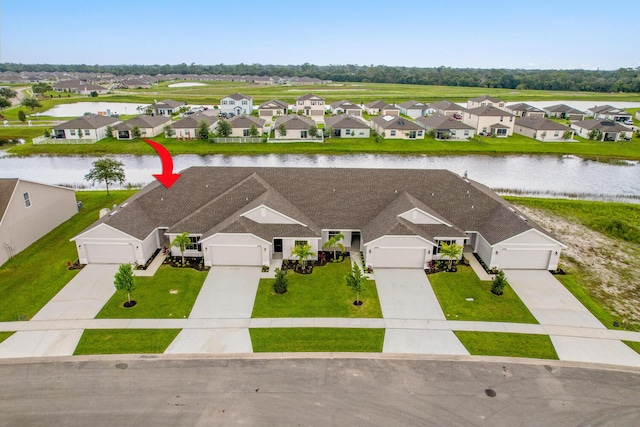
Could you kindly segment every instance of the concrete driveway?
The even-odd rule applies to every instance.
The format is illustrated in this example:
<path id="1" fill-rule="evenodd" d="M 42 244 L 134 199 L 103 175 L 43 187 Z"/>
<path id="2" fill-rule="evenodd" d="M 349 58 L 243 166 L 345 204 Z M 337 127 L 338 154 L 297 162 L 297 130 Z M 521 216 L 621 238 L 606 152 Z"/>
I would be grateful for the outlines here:
<path id="1" fill-rule="evenodd" d="M 375 273 L 376 284 L 384 319 L 415 319 L 446 320 L 442 310 L 424 271 L 420 269 L 388 269 L 376 268 Z"/>
<path id="2" fill-rule="evenodd" d="M 226 329 L 183 329 L 165 351 L 164 354 L 218 354 L 241 353 L 253 353 L 252 344 L 248 328 L 228 328 Z"/>
<path id="3" fill-rule="evenodd" d="M 505 270 L 506 277 L 510 285 L 525 304 L 540 324 L 577 327 L 605 328 L 568 290 L 547 271 L 543 270 Z"/>
<path id="4" fill-rule="evenodd" d="M 37 357 L 66 356 L 72 356 L 83 333 L 83 329 L 74 329 L 72 330 L 23 331 L 15 333 L 0 344 L 0 358 Z"/>

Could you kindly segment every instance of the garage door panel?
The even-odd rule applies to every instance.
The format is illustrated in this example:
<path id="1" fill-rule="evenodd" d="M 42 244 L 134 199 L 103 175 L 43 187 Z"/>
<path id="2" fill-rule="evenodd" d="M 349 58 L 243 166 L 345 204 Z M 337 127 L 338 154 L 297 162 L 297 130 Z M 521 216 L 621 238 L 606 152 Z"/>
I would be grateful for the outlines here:
<path id="1" fill-rule="evenodd" d="M 498 264 L 501 269 L 548 269 L 551 252 L 550 250 L 507 250 L 499 251 Z"/>
<path id="2" fill-rule="evenodd" d="M 133 245 L 129 244 L 86 244 L 85 246 L 88 260 L 89 263 L 114 264 L 131 263 L 132 265 L 135 261 L 135 254 Z"/>
<path id="3" fill-rule="evenodd" d="M 245 266 L 262 266 L 262 248 L 259 246 L 228 246 L 214 245 L 209 247 L 212 259 L 212 265 Z"/>
<path id="4" fill-rule="evenodd" d="M 383 268 L 424 268 L 425 255 L 426 249 L 422 248 L 374 248 L 374 267 Z"/>

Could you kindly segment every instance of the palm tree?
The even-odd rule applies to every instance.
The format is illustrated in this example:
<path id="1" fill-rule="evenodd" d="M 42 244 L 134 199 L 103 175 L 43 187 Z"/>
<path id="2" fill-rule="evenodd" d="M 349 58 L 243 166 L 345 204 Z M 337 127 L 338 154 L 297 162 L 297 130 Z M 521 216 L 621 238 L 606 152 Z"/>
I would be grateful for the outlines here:
<path id="1" fill-rule="evenodd" d="M 182 257 L 182 263 L 183 267 L 185 265 L 184 256 L 184 250 L 185 252 L 187 246 L 191 245 L 191 240 L 188 232 L 183 232 L 183 233 L 175 237 L 176 238 L 172 241 L 171 246 L 179 247 Z"/>
<path id="2" fill-rule="evenodd" d="M 324 247 L 333 248 L 333 258 L 335 261 L 336 257 L 336 247 L 340 248 L 341 252 L 345 252 L 345 248 L 341 241 L 344 239 L 344 235 L 342 233 L 338 233 L 327 240 L 323 246 Z"/>
<path id="3" fill-rule="evenodd" d="M 310 244 L 306 243 L 299 245 L 295 245 L 292 250 L 291 255 L 295 255 L 301 261 L 302 265 L 302 269 L 304 270 L 306 266 L 306 260 L 316 255 L 311 249 Z"/>
<path id="4" fill-rule="evenodd" d="M 463 247 L 453 242 L 449 244 L 445 242 L 441 242 L 440 253 L 443 257 L 448 257 L 449 261 L 449 270 L 453 269 L 452 268 L 453 259 L 458 260 L 461 256 L 463 251 Z"/>

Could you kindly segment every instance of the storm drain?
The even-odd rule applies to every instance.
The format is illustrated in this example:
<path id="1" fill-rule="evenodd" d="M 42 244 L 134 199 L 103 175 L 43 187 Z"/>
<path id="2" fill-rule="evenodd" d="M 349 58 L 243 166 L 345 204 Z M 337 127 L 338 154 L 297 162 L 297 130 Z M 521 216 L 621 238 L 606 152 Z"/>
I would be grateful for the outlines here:
<path id="1" fill-rule="evenodd" d="M 492 389 L 489 388 L 484 390 L 485 394 L 490 397 L 496 397 L 496 391 Z"/>

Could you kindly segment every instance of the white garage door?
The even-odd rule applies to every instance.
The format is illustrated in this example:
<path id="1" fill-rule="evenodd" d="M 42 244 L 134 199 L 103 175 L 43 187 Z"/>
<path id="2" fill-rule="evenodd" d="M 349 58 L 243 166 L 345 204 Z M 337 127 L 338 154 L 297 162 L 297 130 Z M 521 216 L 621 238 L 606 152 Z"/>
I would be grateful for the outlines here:
<path id="1" fill-rule="evenodd" d="M 133 245 L 129 244 L 86 244 L 85 246 L 89 263 L 116 264 L 128 263 L 133 264 L 135 261 L 135 255 Z"/>
<path id="2" fill-rule="evenodd" d="M 424 268 L 425 255 L 426 249 L 422 248 L 382 248 L 378 247 L 373 249 L 374 257 L 373 267 L 386 268 Z"/>
<path id="3" fill-rule="evenodd" d="M 499 251 L 499 256 L 495 258 L 500 269 L 548 269 L 551 250 L 509 250 Z"/>
<path id="4" fill-rule="evenodd" d="M 262 248 L 259 246 L 229 246 L 211 245 L 209 249 L 212 259 L 212 265 L 246 266 L 262 266 Z"/>

